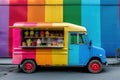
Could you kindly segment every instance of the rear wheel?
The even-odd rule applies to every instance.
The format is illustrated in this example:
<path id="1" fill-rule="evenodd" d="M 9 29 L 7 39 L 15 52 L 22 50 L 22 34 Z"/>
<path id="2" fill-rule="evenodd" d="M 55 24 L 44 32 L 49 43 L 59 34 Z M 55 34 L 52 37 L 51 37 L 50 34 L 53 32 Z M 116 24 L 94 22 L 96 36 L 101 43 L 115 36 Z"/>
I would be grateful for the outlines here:
<path id="1" fill-rule="evenodd" d="M 94 73 L 98 73 L 102 71 L 102 65 L 100 61 L 98 60 L 91 60 L 88 65 L 88 68 L 89 72 Z"/>
<path id="2" fill-rule="evenodd" d="M 22 65 L 22 70 L 26 73 L 33 73 L 36 69 L 36 65 L 34 61 L 30 60 L 25 60 Z"/>

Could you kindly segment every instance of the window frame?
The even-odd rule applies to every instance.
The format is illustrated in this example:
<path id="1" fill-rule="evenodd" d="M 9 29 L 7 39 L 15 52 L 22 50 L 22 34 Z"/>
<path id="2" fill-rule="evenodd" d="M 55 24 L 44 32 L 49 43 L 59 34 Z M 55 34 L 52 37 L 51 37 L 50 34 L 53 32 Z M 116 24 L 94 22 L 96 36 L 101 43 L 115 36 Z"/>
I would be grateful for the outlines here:
<path id="1" fill-rule="evenodd" d="M 21 42 L 20 47 L 25 48 L 64 48 L 65 47 L 64 38 L 64 33 L 65 35 L 64 30 L 65 29 L 61 30 L 57 30 L 60 32 L 63 34 L 62 37 L 52 37 L 48 36 L 50 37 L 44 37 L 46 36 L 42 37 L 44 38 L 40 37 L 40 34 L 39 37 L 36 38 L 35 35 L 35 33 L 33 37 L 30 37 L 30 35 L 27 37 L 25 37 L 24 33 L 25 31 L 29 31 L 30 32 L 30 28 L 27 29 L 21 29 Z M 24 46 L 23 47 L 22 42 L 25 42 L 27 45 L 26 41 L 27 39 L 31 39 L 33 42 L 33 38 L 34 40 L 37 39 L 35 40 L 40 39 L 51 39 L 52 41 L 57 39 L 58 41 L 59 39 L 63 40 L 63 46 L 52 46 L 54 45 L 48 46 L 31 46 L 33 45 L 29 46 Z M 54 30 L 50 29 L 52 30 L 44 29 L 34 28 L 33 30 L 34 32 L 39 30 L 40 31 L 44 31 L 42 30 L 47 31 L 52 31 L 50 32 L 54 31 L 53 32 L 56 31 L 56 30 L 52 29 Z M 48 44 L 48 42 L 45 43 Z M 42 42 L 41 44 L 43 44 Z M 29 33 L 29 34 L 30 34 L 31 33 Z M 52 42 L 51 43 L 52 45 Z"/>
<path id="2" fill-rule="evenodd" d="M 71 32 L 70 34 L 70 44 L 72 45 L 85 44 L 85 41 L 83 39 L 83 35 L 85 35 L 84 33 L 76 32 Z M 72 43 L 71 41 L 72 41 L 71 37 L 72 39 L 71 35 L 74 34 L 76 34 L 77 38 L 77 42 L 76 43 Z M 79 40 L 80 37 L 78 36 L 82 35 L 81 37 L 82 43 L 79 42 L 80 38 Z"/>

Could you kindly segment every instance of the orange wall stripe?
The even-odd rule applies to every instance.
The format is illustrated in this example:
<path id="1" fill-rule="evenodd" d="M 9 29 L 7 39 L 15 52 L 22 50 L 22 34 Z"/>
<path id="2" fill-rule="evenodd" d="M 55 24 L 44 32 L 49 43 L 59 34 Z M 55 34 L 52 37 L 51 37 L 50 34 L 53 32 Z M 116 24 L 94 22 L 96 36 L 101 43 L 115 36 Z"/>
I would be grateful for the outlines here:
<path id="1" fill-rule="evenodd" d="M 45 22 L 45 7 L 40 5 L 42 4 L 42 5 L 46 2 L 43 0 L 28 0 L 28 17 L 27 21 L 30 22 Z M 43 59 L 46 58 L 42 55 L 39 55 L 40 51 L 41 53 L 40 49 L 36 49 L 35 51 L 36 61 L 38 65 L 42 65 L 43 62 L 41 62 L 45 60 Z"/>
<path id="2" fill-rule="evenodd" d="M 52 65 L 52 49 L 36 49 L 36 63 L 39 65 Z M 44 24 L 46 23 L 38 23 L 37 26 L 45 26 L 43 27 L 51 26 L 52 28 L 52 24 L 50 23 Z"/>
<path id="3" fill-rule="evenodd" d="M 46 2 L 43 0 L 28 0 L 28 22 L 44 22 L 45 20 L 45 6 L 40 6 L 42 5 Z"/>
<path id="4" fill-rule="evenodd" d="M 52 65 L 52 49 L 36 49 L 36 61 L 38 65 Z M 50 23 L 47 24 L 41 23 L 42 24 L 38 23 L 38 25 L 43 26 L 41 25 L 46 26 L 44 25 L 48 26 L 47 25 L 52 27 L 52 24 Z"/>
<path id="5" fill-rule="evenodd" d="M 52 65 L 52 49 L 37 49 L 36 56 L 36 61 L 38 65 Z"/>

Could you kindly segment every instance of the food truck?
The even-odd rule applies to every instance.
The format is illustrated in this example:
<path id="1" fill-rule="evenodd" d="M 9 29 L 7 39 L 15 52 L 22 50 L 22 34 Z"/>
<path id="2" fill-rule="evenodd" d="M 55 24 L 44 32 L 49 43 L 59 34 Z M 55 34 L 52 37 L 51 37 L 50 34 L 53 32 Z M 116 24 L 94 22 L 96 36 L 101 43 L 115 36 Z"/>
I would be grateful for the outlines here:
<path id="1" fill-rule="evenodd" d="M 22 72 L 30 73 L 34 72 L 36 70 L 37 66 L 72 66 L 87 67 L 89 71 L 93 73 L 97 73 L 101 72 L 103 63 L 104 64 L 106 64 L 106 59 L 105 50 L 101 48 L 93 46 L 91 41 L 88 41 L 87 35 L 87 31 L 85 27 L 69 23 L 43 23 L 25 22 L 18 22 L 11 26 L 9 27 L 13 29 L 13 57 L 12 62 L 13 64 L 17 64 L 19 66 L 18 69 L 22 69 L 24 71 Z"/>

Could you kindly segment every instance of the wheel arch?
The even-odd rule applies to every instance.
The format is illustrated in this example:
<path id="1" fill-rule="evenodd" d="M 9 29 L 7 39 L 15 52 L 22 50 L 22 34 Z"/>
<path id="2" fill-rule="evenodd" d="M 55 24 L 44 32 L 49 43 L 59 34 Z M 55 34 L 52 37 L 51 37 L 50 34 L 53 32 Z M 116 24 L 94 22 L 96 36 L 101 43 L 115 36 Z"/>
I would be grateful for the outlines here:
<path id="1" fill-rule="evenodd" d="M 22 65 L 23 63 L 23 62 L 27 60 L 31 60 L 35 62 L 36 66 L 37 65 L 36 61 L 33 59 L 23 59 L 21 63 Z"/>
<path id="2" fill-rule="evenodd" d="M 101 59 L 98 57 L 93 57 L 88 61 L 87 65 L 87 67 L 89 63 L 93 60 L 97 60 L 101 62 L 102 63 Z"/>

